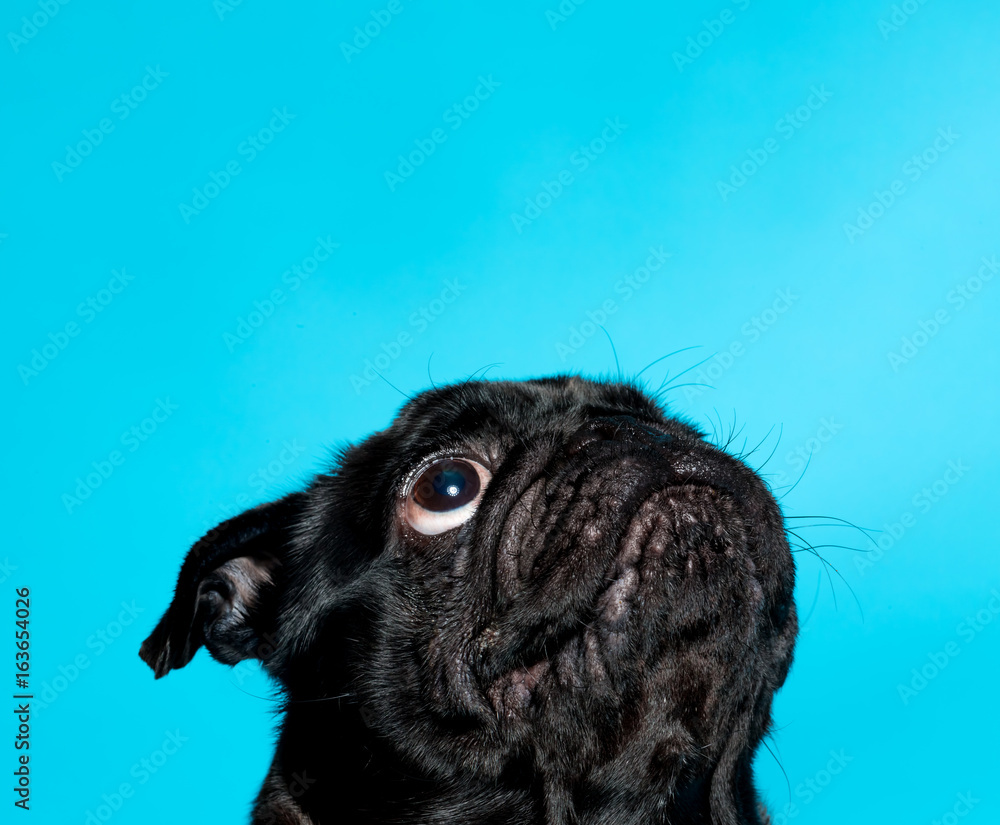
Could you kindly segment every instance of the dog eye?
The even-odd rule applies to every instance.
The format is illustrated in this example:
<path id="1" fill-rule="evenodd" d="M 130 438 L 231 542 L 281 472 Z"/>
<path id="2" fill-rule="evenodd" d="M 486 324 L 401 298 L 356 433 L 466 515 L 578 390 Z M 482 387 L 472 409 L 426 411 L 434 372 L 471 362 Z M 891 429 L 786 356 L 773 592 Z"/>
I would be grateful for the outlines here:
<path id="1" fill-rule="evenodd" d="M 451 458 L 436 461 L 425 468 L 415 481 L 406 499 L 405 518 L 414 529 L 426 535 L 435 535 L 462 524 L 472 516 L 491 477 L 488 470 L 476 462 L 466 459 Z"/>

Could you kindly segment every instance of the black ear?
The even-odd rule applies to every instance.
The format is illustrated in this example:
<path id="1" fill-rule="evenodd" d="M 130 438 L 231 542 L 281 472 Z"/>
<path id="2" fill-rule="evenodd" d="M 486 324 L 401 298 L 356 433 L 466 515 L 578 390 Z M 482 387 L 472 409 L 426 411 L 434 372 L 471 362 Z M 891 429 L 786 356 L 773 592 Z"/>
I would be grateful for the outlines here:
<path id="1" fill-rule="evenodd" d="M 154 671 L 156 679 L 187 664 L 201 645 L 205 645 L 213 657 L 228 665 L 249 658 L 259 658 L 264 638 L 273 630 L 276 604 L 281 592 L 286 552 L 295 525 L 303 510 L 305 494 L 296 493 L 272 503 L 259 506 L 224 522 L 200 539 L 191 549 L 181 568 L 173 601 L 155 629 L 142 644 L 139 655 Z"/>

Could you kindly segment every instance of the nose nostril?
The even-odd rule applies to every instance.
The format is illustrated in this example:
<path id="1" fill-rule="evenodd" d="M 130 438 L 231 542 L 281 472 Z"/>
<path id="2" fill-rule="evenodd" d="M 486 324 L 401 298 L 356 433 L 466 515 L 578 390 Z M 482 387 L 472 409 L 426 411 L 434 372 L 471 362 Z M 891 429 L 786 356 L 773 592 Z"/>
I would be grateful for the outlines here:
<path id="1" fill-rule="evenodd" d="M 567 455 L 574 456 L 589 445 L 598 441 L 605 440 L 609 437 L 606 434 L 598 432 L 588 425 L 586 425 L 575 432 L 570 438 L 567 443 L 566 450 Z"/>
<path id="2" fill-rule="evenodd" d="M 672 441 L 675 437 L 668 433 L 637 422 L 636 425 L 643 433 L 645 435 L 655 442 L 664 443 Z"/>
<path id="3" fill-rule="evenodd" d="M 589 445 L 599 441 L 616 440 L 642 441 L 660 443 L 672 440 L 672 436 L 638 421 L 630 415 L 604 417 L 588 421 L 569 437 L 566 447 L 566 453 L 572 457 Z"/>

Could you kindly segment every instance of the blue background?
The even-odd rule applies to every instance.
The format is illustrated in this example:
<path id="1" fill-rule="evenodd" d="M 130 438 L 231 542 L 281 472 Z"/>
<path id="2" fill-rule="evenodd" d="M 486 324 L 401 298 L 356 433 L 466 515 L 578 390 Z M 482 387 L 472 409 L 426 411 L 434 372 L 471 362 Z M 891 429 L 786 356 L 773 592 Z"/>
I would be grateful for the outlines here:
<path id="1" fill-rule="evenodd" d="M 608 375 L 616 366 L 601 320 L 627 373 L 686 346 L 642 375 L 655 390 L 669 373 L 671 406 L 725 441 L 733 423 L 767 476 L 789 516 L 832 515 L 880 532 L 811 528 L 802 531 L 829 563 L 798 553 L 802 634 L 793 671 L 776 704 L 775 755 L 759 754 L 760 785 L 779 822 L 926 822 L 965 811 L 960 793 L 976 797 L 969 821 L 997 822 L 998 715 L 993 705 L 1000 652 L 996 427 L 1000 284 L 984 261 L 1000 254 L 997 147 L 1000 10 L 993 2 L 687 3 L 683 9 L 633 2 L 538 2 L 469 4 L 398 0 L 387 24 L 355 52 L 344 48 L 386 3 L 133 4 L 73 0 L 63 5 L 14 0 L 2 11 L 3 201 L 0 207 L 8 523 L 2 611 L 12 616 L 15 586 L 32 588 L 33 690 L 51 701 L 34 713 L 32 819 L 61 825 L 111 813 L 114 823 L 165 823 L 190 810 L 199 822 L 242 823 L 269 763 L 274 720 L 266 682 L 251 666 L 231 671 L 200 653 L 191 665 L 156 684 L 136 651 L 166 605 L 189 542 L 228 513 L 299 487 L 323 464 L 331 446 L 387 425 L 403 397 L 365 368 L 378 360 L 386 379 L 407 394 L 496 364 L 489 376 L 516 378 L 566 371 Z M 307 265 L 320 237 L 340 246 L 294 289 L 290 267 Z M 654 273 L 642 269 L 652 248 L 671 255 Z M 170 732 L 187 739 L 165 759 L 161 747 Z M 108 803 L 127 781 L 132 792 L 113 813 Z M 14 750 L 5 743 L 0 762 L 9 782 Z M 119 451 L 108 478 L 87 478 Z"/>

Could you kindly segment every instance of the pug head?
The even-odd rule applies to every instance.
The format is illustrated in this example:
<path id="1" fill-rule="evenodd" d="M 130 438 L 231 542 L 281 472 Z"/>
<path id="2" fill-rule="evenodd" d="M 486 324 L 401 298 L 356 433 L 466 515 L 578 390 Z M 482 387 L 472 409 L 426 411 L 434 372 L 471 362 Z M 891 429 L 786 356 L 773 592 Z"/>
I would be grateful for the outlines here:
<path id="1" fill-rule="evenodd" d="M 202 644 L 222 663 L 257 657 L 282 690 L 286 709 L 274 764 L 257 811 L 281 811 L 289 822 L 759 822 L 752 773 L 753 754 L 769 727 L 772 697 L 789 670 L 797 625 L 793 600 L 794 566 L 777 503 L 758 476 L 632 384 L 559 377 L 521 382 L 477 381 L 425 391 L 406 404 L 390 427 L 339 453 L 333 467 L 300 492 L 227 521 L 196 544 L 182 566 L 173 602 L 139 654 L 159 677 L 186 664 Z M 288 791 L 294 770 L 312 770 L 318 781 L 299 795 Z"/>

